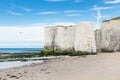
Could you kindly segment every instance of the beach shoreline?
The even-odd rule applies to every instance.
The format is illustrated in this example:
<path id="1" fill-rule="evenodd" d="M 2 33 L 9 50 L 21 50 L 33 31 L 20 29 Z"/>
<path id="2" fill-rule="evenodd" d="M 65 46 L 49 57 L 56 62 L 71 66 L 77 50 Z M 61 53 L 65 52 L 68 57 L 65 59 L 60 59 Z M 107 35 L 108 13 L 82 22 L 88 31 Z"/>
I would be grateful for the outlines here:
<path id="1" fill-rule="evenodd" d="M 96 55 L 90 55 L 82 57 L 83 56 L 65 57 L 61 57 L 47 60 L 45 63 L 41 64 L 34 64 L 29 66 L 25 66 L 16 68 L 9 69 L 0 71 L 0 79 L 3 80 L 119 80 L 120 78 L 120 54 L 119 52 L 117 53 L 99 53 Z"/>

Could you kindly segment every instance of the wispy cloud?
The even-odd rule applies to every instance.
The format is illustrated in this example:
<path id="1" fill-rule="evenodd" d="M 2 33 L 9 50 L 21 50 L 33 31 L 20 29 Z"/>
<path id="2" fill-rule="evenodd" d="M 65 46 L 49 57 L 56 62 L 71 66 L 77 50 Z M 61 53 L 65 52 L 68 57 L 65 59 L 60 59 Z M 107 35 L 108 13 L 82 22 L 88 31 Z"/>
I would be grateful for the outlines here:
<path id="1" fill-rule="evenodd" d="M 96 27 L 99 28 L 99 26 L 101 18 L 105 18 L 109 16 L 103 15 L 101 14 L 101 10 L 106 10 L 114 8 L 116 6 L 106 7 L 98 7 L 95 5 L 92 9 L 92 10 L 96 10 L 97 12 L 96 20 L 97 18 L 96 23 Z"/>
<path id="2" fill-rule="evenodd" d="M 14 11 L 8 10 L 9 15 L 10 14 L 19 16 L 23 14 L 15 12 Z"/>
<path id="3" fill-rule="evenodd" d="M 70 17 L 81 16 L 81 14 L 67 14 L 66 16 Z"/>
<path id="4" fill-rule="evenodd" d="M 83 10 L 68 10 L 64 11 L 64 13 L 73 13 L 84 12 Z"/>
<path id="5" fill-rule="evenodd" d="M 67 0 L 46 0 L 44 1 L 55 2 L 62 2 Z"/>
<path id="6" fill-rule="evenodd" d="M 0 45 L 1 43 L 0 47 L 43 47 L 44 39 L 44 27 L 40 27 L 30 26 L 26 27 L 26 26 L 24 27 L 20 26 L 22 27 L 17 26 L 13 26 L 9 27 L 11 26 L 6 27 L 4 26 L 0 26 L 0 35 L 1 39 L 0 40 Z M 7 35 L 6 33 L 7 31 Z"/>
<path id="7" fill-rule="evenodd" d="M 29 24 L 32 26 L 44 27 L 49 26 L 47 25 L 52 25 L 48 23 L 43 23 L 39 22 L 37 23 Z"/>
<path id="8" fill-rule="evenodd" d="M 17 6 L 18 8 L 24 11 L 29 12 L 31 11 L 31 9 L 19 6 Z"/>
<path id="9" fill-rule="evenodd" d="M 64 22 L 60 21 L 62 22 L 58 22 L 48 23 L 43 23 L 39 22 L 41 23 L 36 23 L 32 24 L 33 28 L 35 26 L 43 27 L 52 26 L 65 25 L 63 26 L 75 25 L 75 23 L 73 22 Z"/>
<path id="10" fill-rule="evenodd" d="M 108 4 L 116 4 L 120 3 L 120 0 L 107 0 L 103 3 Z"/>
<path id="11" fill-rule="evenodd" d="M 68 0 L 46 0 L 44 1 L 53 2 L 59 2 L 70 1 Z M 72 0 L 76 3 L 79 3 L 83 0 Z"/>
<path id="12" fill-rule="evenodd" d="M 27 7 L 20 6 L 13 4 L 12 5 L 11 9 L 17 9 L 22 10 L 28 12 L 32 11 L 31 10 L 30 8 L 25 8 Z"/>
<path id="13" fill-rule="evenodd" d="M 75 25 L 75 23 L 71 22 L 57 22 L 53 24 L 56 25 L 62 25 L 66 26 Z"/>
<path id="14" fill-rule="evenodd" d="M 99 7 L 95 5 L 92 9 L 93 10 L 99 10 L 97 9 L 101 10 L 105 10 L 115 8 L 116 6 L 104 7 Z"/>
<path id="15" fill-rule="evenodd" d="M 40 12 L 36 14 L 39 15 L 45 15 L 52 14 L 56 14 L 58 13 L 53 11 L 49 11 L 47 12 Z"/>

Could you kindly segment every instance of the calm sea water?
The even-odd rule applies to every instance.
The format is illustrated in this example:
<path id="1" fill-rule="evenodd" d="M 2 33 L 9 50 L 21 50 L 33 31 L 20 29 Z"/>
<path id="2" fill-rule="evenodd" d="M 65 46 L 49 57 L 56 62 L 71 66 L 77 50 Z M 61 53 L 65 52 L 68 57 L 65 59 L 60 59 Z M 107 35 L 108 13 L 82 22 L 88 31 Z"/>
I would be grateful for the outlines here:
<path id="1" fill-rule="evenodd" d="M 0 48 L 0 53 L 16 53 L 29 52 L 41 51 L 43 49 L 41 48 Z"/>

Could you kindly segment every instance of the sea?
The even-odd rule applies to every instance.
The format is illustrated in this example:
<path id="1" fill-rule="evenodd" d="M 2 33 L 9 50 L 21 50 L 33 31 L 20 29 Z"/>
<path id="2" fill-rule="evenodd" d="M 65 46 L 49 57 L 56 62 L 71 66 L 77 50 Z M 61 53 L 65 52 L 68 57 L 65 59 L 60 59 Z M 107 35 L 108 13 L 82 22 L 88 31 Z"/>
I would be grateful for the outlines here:
<path id="1" fill-rule="evenodd" d="M 44 60 L 38 60 L 34 61 L 33 59 L 33 61 L 31 60 L 29 61 L 24 61 L 26 62 L 22 61 L 6 61 L 0 62 L 0 70 L 8 69 L 11 68 L 22 67 L 22 66 L 36 64 L 40 64 L 44 62 Z M 39 52 L 44 48 L 0 48 L 0 54 L 3 53 L 13 53 L 18 54 L 16 53 L 21 53 L 30 52 L 28 53 L 33 52 Z"/>
<path id="2" fill-rule="evenodd" d="M 0 53 L 19 53 L 32 52 L 39 52 L 44 48 L 0 48 Z"/>

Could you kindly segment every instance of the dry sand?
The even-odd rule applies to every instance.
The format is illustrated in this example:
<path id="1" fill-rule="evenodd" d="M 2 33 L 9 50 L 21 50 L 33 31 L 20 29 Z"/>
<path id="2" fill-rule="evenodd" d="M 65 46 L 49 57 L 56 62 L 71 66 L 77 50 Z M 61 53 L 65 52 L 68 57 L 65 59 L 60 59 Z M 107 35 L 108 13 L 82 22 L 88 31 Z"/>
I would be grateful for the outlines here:
<path id="1" fill-rule="evenodd" d="M 98 55 L 94 55 L 83 57 L 66 57 L 54 59 L 52 59 L 48 61 L 43 64 L 39 64 L 30 66 L 26 66 L 18 68 L 11 69 L 5 70 L 0 71 L 0 80 L 120 80 L 120 53 L 99 53 Z"/>

